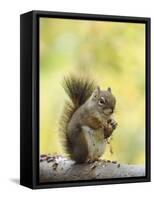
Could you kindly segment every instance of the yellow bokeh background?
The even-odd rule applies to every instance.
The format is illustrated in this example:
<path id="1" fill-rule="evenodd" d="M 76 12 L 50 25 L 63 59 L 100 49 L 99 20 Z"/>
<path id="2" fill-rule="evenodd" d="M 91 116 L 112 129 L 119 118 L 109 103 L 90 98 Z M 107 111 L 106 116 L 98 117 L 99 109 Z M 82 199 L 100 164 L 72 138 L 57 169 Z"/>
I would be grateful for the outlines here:
<path id="1" fill-rule="evenodd" d="M 118 127 L 114 132 L 112 142 L 113 154 L 110 153 L 110 146 L 109 144 L 103 157 L 105 159 L 117 160 L 120 162 L 136 164 L 145 164 L 145 24 L 130 23 L 110 22 L 79 20 L 62 19 L 40 18 L 40 153 L 60 154 L 65 155 L 60 142 L 59 127 L 60 119 L 65 101 L 68 98 L 63 89 L 61 83 L 64 76 L 72 73 L 81 76 L 87 75 L 98 84 L 103 90 L 110 86 L 117 100 L 116 110 L 114 116 L 118 123 Z"/>

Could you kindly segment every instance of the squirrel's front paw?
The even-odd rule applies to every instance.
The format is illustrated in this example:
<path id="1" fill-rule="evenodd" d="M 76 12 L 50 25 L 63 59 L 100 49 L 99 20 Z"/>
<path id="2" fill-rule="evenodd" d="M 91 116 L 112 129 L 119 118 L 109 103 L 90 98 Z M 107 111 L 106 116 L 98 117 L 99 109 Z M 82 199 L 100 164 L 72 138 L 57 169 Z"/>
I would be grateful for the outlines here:
<path id="1" fill-rule="evenodd" d="M 104 134 L 105 138 L 107 138 L 111 136 L 113 131 L 114 130 L 115 130 L 117 126 L 117 122 L 113 119 L 109 119 L 107 123 L 107 126 L 104 127 Z"/>
<path id="2" fill-rule="evenodd" d="M 118 125 L 116 121 L 113 119 L 109 119 L 108 122 L 109 126 L 111 126 L 113 130 L 116 129 L 117 125 Z"/>

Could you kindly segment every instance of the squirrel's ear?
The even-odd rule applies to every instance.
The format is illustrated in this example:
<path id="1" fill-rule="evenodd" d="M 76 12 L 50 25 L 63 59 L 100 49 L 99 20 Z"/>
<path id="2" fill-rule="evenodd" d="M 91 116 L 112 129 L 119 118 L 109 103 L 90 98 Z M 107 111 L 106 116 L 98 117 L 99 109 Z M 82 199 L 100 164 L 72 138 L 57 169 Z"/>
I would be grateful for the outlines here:
<path id="1" fill-rule="evenodd" d="M 110 87 L 109 86 L 107 90 L 111 93 L 112 92 Z"/>
<path id="2" fill-rule="evenodd" d="M 100 87 L 98 85 L 96 89 L 99 95 L 100 92 Z"/>
<path id="3" fill-rule="evenodd" d="M 99 95 L 100 91 L 100 87 L 98 86 L 97 86 L 93 93 L 93 96 L 96 97 Z"/>

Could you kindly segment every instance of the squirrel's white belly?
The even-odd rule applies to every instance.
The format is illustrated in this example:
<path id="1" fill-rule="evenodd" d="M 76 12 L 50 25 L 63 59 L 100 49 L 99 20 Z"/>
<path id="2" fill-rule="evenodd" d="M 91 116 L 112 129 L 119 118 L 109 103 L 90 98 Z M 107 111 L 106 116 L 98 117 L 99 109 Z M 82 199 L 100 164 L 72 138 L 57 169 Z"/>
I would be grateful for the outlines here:
<path id="1" fill-rule="evenodd" d="M 106 139 L 104 139 L 104 135 L 102 131 L 102 129 L 96 130 L 95 131 L 92 129 L 86 126 L 83 126 L 83 131 L 88 144 L 88 150 L 89 156 L 88 154 L 88 159 L 93 160 L 95 160 L 102 156 L 105 150 L 106 144 Z"/>

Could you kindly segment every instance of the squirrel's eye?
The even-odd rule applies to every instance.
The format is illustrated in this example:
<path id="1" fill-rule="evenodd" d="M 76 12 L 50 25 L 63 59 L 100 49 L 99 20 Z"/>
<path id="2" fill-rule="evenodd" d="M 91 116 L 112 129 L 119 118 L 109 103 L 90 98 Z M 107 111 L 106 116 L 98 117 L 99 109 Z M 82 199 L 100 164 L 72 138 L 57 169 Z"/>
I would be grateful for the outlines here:
<path id="1" fill-rule="evenodd" d="M 101 99 L 99 101 L 99 105 L 101 105 L 105 104 L 105 100 L 102 96 Z"/>

